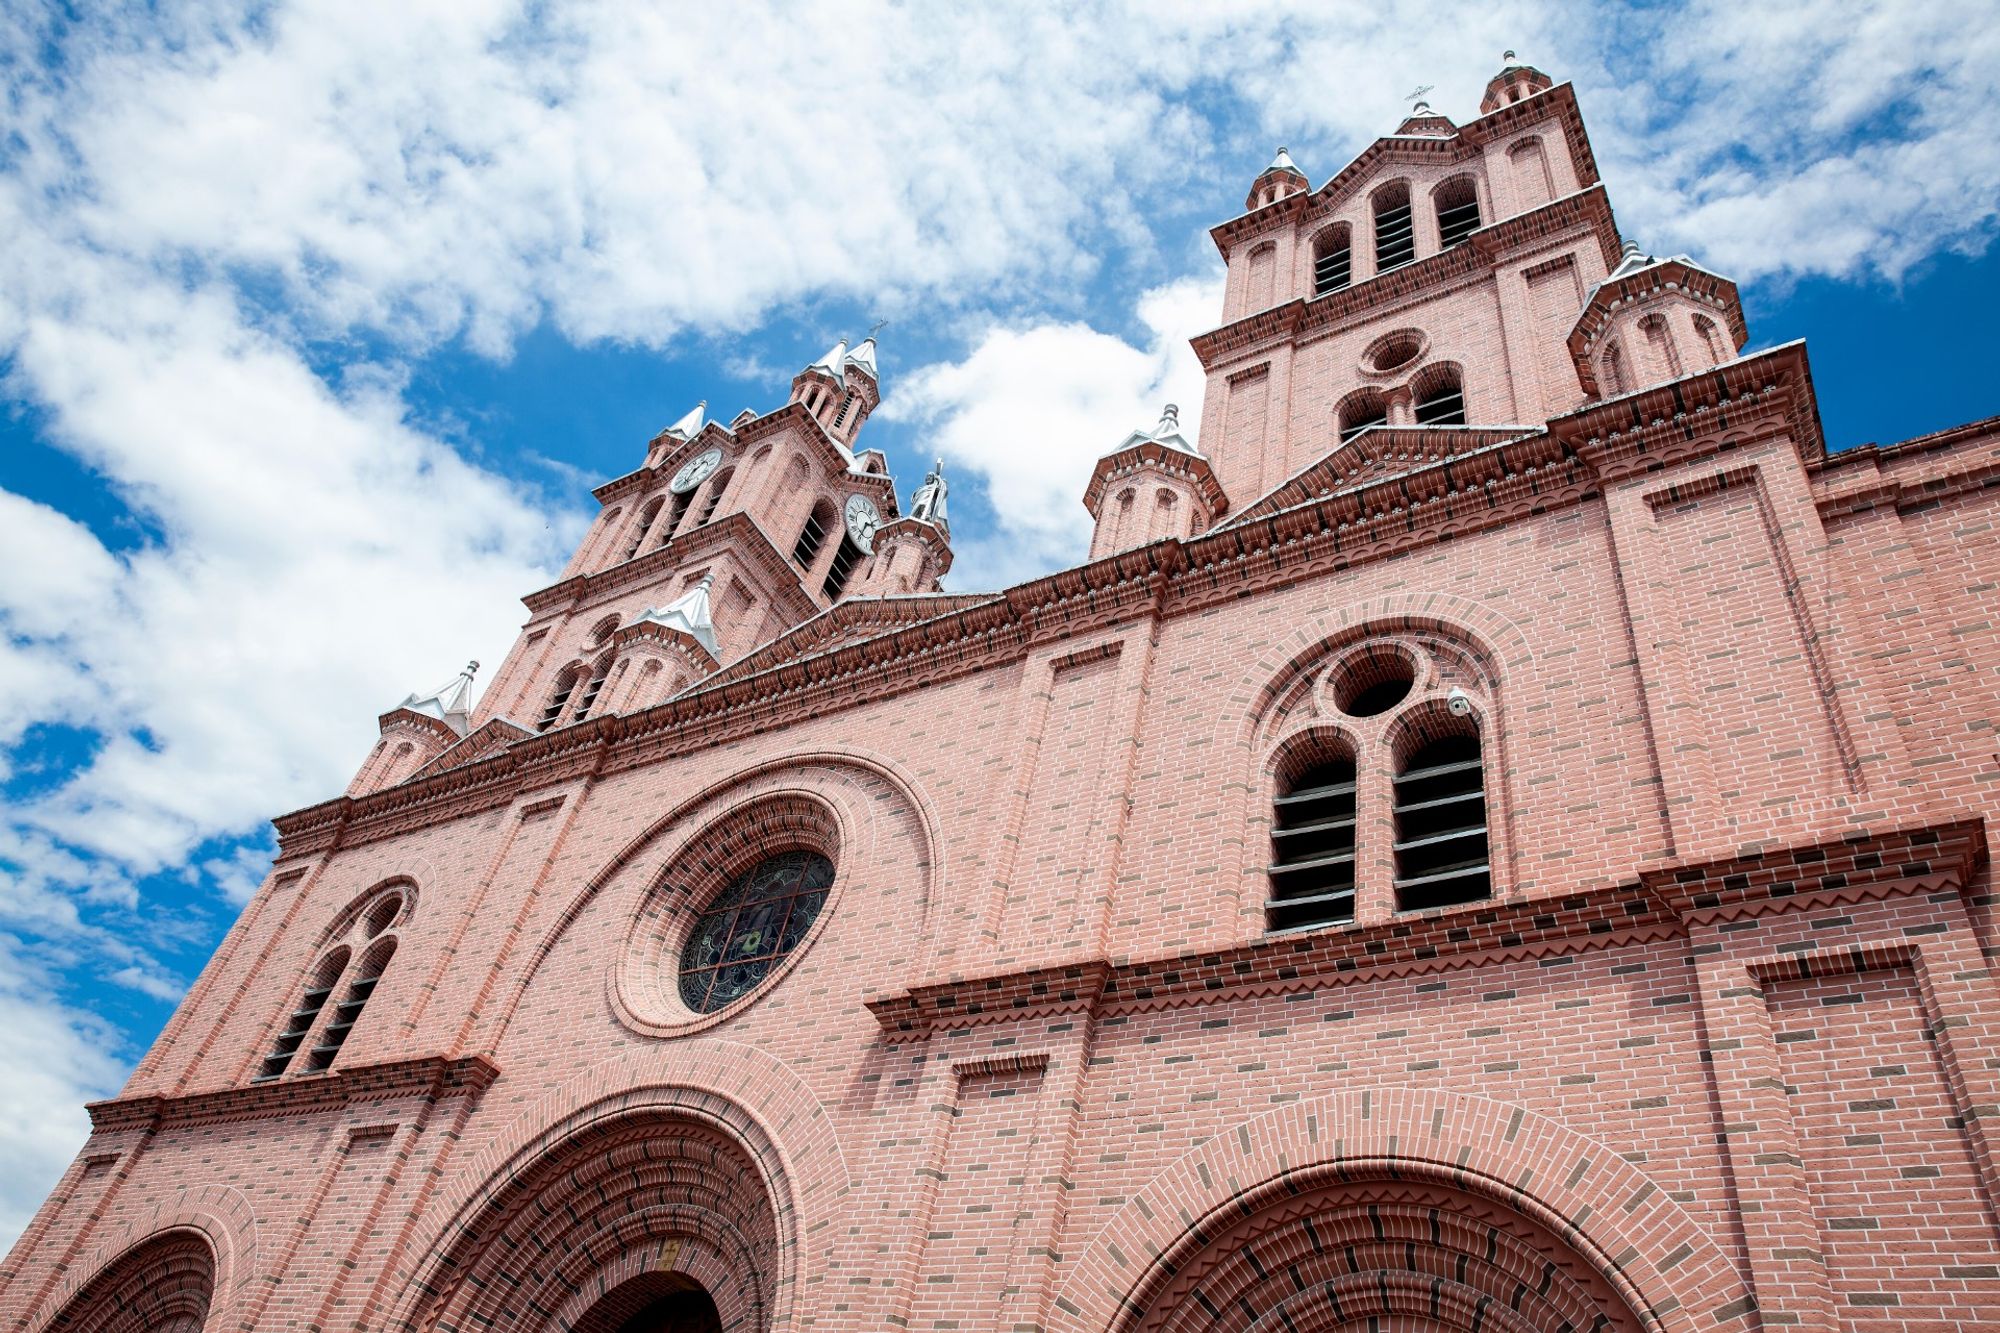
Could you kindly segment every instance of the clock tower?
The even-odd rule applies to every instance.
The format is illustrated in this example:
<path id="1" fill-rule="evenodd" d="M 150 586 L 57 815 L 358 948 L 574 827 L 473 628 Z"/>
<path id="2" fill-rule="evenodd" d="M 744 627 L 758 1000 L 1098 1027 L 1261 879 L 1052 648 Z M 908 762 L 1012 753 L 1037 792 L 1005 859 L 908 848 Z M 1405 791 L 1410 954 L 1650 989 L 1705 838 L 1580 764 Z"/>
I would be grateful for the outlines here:
<path id="1" fill-rule="evenodd" d="M 657 704 L 851 596 L 882 591 L 930 593 L 949 564 L 948 531 L 940 521 L 905 522 L 882 452 L 857 445 L 859 432 L 881 399 L 876 342 L 870 337 L 855 345 L 842 338 L 794 378 L 788 403 L 763 415 L 747 408 L 726 424 L 709 418 L 705 400 L 649 441 L 642 466 L 595 489 L 601 510 L 558 582 L 524 597 L 530 616 L 446 762 L 532 734 Z M 377 753 L 355 781 L 373 790 L 372 774 L 393 768 Z M 877 549 L 877 532 L 892 526 L 894 552 Z M 924 558 L 902 551 L 915 542 Z"/>

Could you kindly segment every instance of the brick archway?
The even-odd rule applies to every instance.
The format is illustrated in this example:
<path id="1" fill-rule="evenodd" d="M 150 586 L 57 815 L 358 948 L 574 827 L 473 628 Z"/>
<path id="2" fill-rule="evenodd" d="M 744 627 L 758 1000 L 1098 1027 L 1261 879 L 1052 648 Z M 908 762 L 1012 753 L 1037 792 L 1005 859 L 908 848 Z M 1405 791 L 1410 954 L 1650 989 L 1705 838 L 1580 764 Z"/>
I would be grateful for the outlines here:
<path id="1" fill-rule="evenodd" d="M 706 1127 L 753 1169 L 770 1201 L 772 1232 L 767 1328 L 792 1327 L 800 1319 L 800 1271 L 823 1272 L 832 1250 L 826 1221 L 850 1186 L 844 1156 L 825 1108 L 783 1062 L 756 1047 L 710 1038 L 690 1038 L 600 1063 L 543 1094 L 506 1124 L 468 1162 L 447 1172 L 450 1183 L 429 1213 L 441 1221 L 414 1253 L 428 1258 L 398 1275 L 391 1289 L 404 1293 L 385 1326 L 418 1329 L 435 1324 L 442 1306 L 429 1298 L 464 1267 L 463 1242 L 507 1208 L 506 1194 L 539 1164 L 552 1162 L 639 1119 L 663 1126 L 684 1122 Z M 629 1231 L 588 1276 L 587 1290 L 601 1294 L 662 1256 L 661 1247 L 633 1243 Z M 684 1225 L 672 1233 L 683 1242 L 677 1269 L 702 1280 L 720 1304 L 718 1260 L 728 1253 L 716 1238 Z M 581 1317 L 589 1305 L 564 1298 L 567 1313 Z"/>
<path id="2" fill-rule="evenodd" d="M 1310 1224 L 1317 1211 L 1367 1219 L 1356 1236 L 1441 1235 L 1444 1228 L 1492 1229 L 1495 1249 L 1513 1251 L 1494 1273 L 1538 1270 L 1569 1308 L 1603 1310 L 1610 1323 L 1665 1333 L 1745 1330 L 1751 1317 L 1746 1288 L 1720 1249 L 1665 1193 L 1610 1148 L 1524 1108 L 1444 1091 L 1392 1088 L 1335 1094 L 1282 1107 L 1224 1131 L 1162 1172 L 1126 1203 L 1080 1255 L 1056 1298 L 1051 1333 L 1135 1333 L 1180 1329 L 1175 1310 L 1200 1309 L 1199 1283 L 1238 1295 L 1238 1313 L 1256 1308 L 1250 1294 L 1268 1271 L 1289 1275 L 1286 1257 L 1327 1245 L 1330 1237 Z M 1432 1288 L 1420 1267 L 1402 1266 L 1328 1313 L 1322 1304 L 1298 1328 L 1341 1327 L 1338 1313 L 1425 1318 L 1452 1329 L 1452 1300 L 1468 1301 L 1465 1326 L 1484 1291 L 1476 1281 Z M 1262 1297 L 1282 1306 L 1297 1295 L 1267 1288 Z M 1483 1327 L 1507 1328 L 1490 1304 Z M 1246 1318 L 1239 1327 L 1263 1331 L 1264 1321 Z M 1401 1220 L 1384 1221 L 1385 1206 Z"/>
<path id="3" fill-rule="evenodd" d="M 256 1222 L 242 1192 L 226 1186 L 210 1186 L 171 1194 L 148 1213 L 110 1232 L 42 1305 L 42 1313 L 23 1325 L 31 1333 L 77 1330 L 86 1333 L 135 1333 L 154 1329 L 185 1333 L 211 1328 L 234 1328 L 248 1322 L 246 1295 L 256 1264 Z"/>

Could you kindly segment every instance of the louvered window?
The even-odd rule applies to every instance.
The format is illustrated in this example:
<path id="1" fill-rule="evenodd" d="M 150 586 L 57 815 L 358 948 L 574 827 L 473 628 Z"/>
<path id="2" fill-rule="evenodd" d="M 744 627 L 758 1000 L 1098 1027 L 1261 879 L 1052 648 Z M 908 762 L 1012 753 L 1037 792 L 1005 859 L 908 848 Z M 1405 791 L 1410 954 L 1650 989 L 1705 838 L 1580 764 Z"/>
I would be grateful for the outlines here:
<path id="1" fill-rule="evenodd" d="M 1447 906 L 1491 897 L 1488 830 L 1483 785 L 1483 761 L 1477 736 L 1461 735 L 1433 740 L 1416 751 L 1394 782 L 1396 893 L 1398 909 L 1409 910 Z"/>
<path id="2" fill-rule="evenodd" d="M 713 518 L 727 487 L 733 476 L 733 469 L 720 472 L 710 483 L 710 488 L 697 526 L 707 525 Z"/>
<path id="3" fill-rule="evenodd" d="M 1386 405 L 1378 400 L 1355 405 L 1343 414 L 1339 437 L 1342 444 L 1348 442 L 1363 430 L 1372 426 L 1383 425 L 1387 422 Z"/>
<path id="4" fill-rule="evenodd" d="M 1460 381 L 1454 376 L 1448 378 L 1442 377 L 1424 389 L 1414 405 L 1414 416 L 1419 425 L 1463 425 L 1466 421 L 1464 398 Z"/>
<path id="5" fill-rule="evenodd" d="M 648 531 L 660 511 L 662 503 L 660 499 L 656 498 L 644 507 L 635 518 L 633 528 L 629 536 L 628 544 L 621 558 L 627 561 L 637 555 Z"/>
<path id="6" fill-rule="evenodd" d="M 298 1007 L 290 1014 L 285 1027 L 276 1039 L 273 1048 L 263 1061 L 256 1076 L 257 1081 L 274 1079 L 285 1073 L 294 1059 L 302 1041 L 309 1033 L 331 994 L 347 964 L 350 953 L 344 947 L 329 955 L 314 972 L 314 979 L 302 995 Z"/>
<path id="7" fill-rule="evenodd" d="M 584 687 L 572 720 L 574 722 L 581 722 L 587 719 L 604 685 L 611 663 L 611 658 L 607 656 L 599 661 Z"/>
<path id="8" fill-rule="evenodd" d="M 1323 237 L 1316 248 L 1314 267 L 1314 295 L 1318 297 L 1350 286 L 1352 274 L 1351 247 L 1346 226 L 1334 230 L 1333 234 Z"/>
<path id="9" fill-rule="evenodd" d="M 1407 190 L 1399 189 L 1378 197 L 1375 212 L 1376 265 L 1378 273 L 1384 273 L 1413 262 L 1415 257 L 1413 218 Z"/>
<path id="10" fill-rule="evenodd" d="M 1476 189 L 1470 179 L 1460 178 L 1440 187 L 1435 196 L 1441 244 L 1446 249 L 1462 242 L 1482 225 Z"/>
<path id="11" fill-rule="evenodd" d="M 330 1067 L 359 1019 L 395 951 L 395 940 L 389 939 L 379 943 L 366 955 L 355 979 L 340 1002 L 335 1006 L 330 1020 L 320 1034 L 320 1040 L 309 1052 L 307 1064 L 308 1071 L 324 1071 Z"/>
<path id="12" fill-rule="evenodd" d="M 833 514 L 830 508 L 823 504 L 816 507 L 808 517 L 796 541 L 792 557 L 795 563 L 802 569 L 809 569 L 822 546 L 829 526 L 833 520 Z"/>
<path id="13" fill-rule="evenodd" d="M 544 712 L 537 725 L 537 731 L 546 731 L 560 719 L 567 703 L 576 686 L 579 673 L 567 671 L 558 678 Z"/>
<path id="14" fill-rule="evenodd" d="M 689 508 L 694 497 L 694 489 L 674 495 L 667 521 L 662 525 L 657 546 L 663 546 L 672 540 Z"/>
<path id="15" fill-rule="evenodd" d="M 1271 895 L 1266 904 L 1268 928 L 1275 931 L 1307 928 L 1352 921 L 1355 909 L 1356 766 L 1351 761 L 1339 760 L 1316 766 L 1297 777 L 1275 801 L 1272 829 Z"/>
<path id="16" fill-rule="evenodd" d="M 863 553 L 844 533 L 823 583 L 823 593 L 830 600 L 837 599 L 844 590 L 851 572 Z"/>

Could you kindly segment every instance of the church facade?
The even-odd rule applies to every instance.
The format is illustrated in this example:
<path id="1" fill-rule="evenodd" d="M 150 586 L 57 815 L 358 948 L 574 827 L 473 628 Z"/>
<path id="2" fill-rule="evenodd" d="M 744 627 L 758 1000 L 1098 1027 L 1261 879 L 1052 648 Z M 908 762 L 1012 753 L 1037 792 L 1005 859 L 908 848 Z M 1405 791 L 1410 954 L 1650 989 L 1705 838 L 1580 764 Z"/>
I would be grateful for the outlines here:
<path id="1" fill-rule="evenodd" d="M 1317 189 L 1283 151 L 1213 236 L 1229 271 L 1220 325 L 1194 343 L 1208 376 L 1196 449 L 1172 409 L 1102 457 L 1083 496 L 1097 527 L 1087 563 L 1003 592 L 944 591 L 951 532 L 941 469 L 904 503 L 863 429 L 881 394 L 875 343 L 839 344 L 797 376 L 785 406 L 720 423 L 699 408 L 652 440 L 640 468 L 599 488 L 600 517 L 476 702 L 471 673 L 396 707 L 345 795 L 282 817 L 271 874 L 0 1270 L 0 1328 L 136 1330 L 929 1330 L 1166 1331 L 1972 1329 L 2000 1320 L 2000 1013 L 1988 816 L 2000 791 L 2000 421 L 1828 453 L 1803 343 L 1752 352 L 1735 285 L 1686 256 L 1652 257 L 1621 238 L 1570 86 L 1510 62 L 1464 126 L 1422 108 Z"/>

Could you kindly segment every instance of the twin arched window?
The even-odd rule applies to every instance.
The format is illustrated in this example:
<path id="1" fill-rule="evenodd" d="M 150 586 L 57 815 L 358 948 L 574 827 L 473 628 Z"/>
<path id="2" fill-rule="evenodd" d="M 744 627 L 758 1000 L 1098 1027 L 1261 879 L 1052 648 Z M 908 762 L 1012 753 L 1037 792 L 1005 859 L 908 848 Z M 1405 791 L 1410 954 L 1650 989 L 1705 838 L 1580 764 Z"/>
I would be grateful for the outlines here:
<path id="1" fill-rule="evenodd" d="M 299 1065 L 302 1073 L 328 1071 L 363 1014 L 398 946 L 398 929 L 410 901 L 403 887 L 393 887 L 376 893 L 330 933 L 333 941 L 309 972 L 307 984 L 255 1075 L 255 1081 L 275 1080 Z M 360 962 L 350 967 L 357 954 Z"/>
<path id="2" fill-rule="evenodd" d="M 1346 655 L 1322 678 L 1293 687 L 1306 712 L 1327 712 L 1330 723 L 1303 729 L 1286 745 L 1273 793 L 1266 927 L 1273 933 L 1352 923 L 1361 894 L 1386 890 L 1395 911 L 1417 911 L 1485 900 L 1494 892 L 1483 745 L 1475 695 L 1449 682 L 1477 680 L 1462 649 L 1443 643 L 1413 647 L 1397 641 Z"/>

